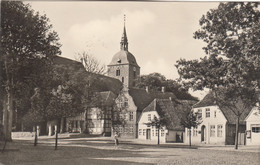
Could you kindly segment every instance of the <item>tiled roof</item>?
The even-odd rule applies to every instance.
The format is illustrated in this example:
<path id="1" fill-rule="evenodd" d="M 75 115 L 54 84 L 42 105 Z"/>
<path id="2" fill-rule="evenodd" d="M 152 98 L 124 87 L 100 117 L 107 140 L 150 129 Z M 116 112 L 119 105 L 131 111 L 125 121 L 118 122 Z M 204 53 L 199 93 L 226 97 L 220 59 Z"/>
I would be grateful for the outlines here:
<path id="1" fill-rule="evenodd" d="M 229 124 L 235 124 L 237 119 L 237 118 L 233 111 L 229 108 L 224 106 L 218 105 L 217 104 L 214 97 L 212 92 L 211 92 L 205 96 L 202 100 L 193 106 L 193 108 L 205 107 L 210 106 L 218 106 L 226 118 Z M 245 119 L 249 113 L 252 107 L 247 107 L 249 108 L 245 108 L 240 117 L 240 124 L 245 124 Z"/>
<path id="2" fill-rule="evenodd" d="M 216 105 L 215 101 L 214 100 L 213 94 L 209 93 L 211 94 L 208 94 L 200 101 L 193 106 L 193 108 L 203 107 L 208 106 L 212 106 Z"/>
<path id="3" fill-rule="evenodd" d="M 87 72 L 84 68 L 84 67 L 80 62 L 65 58 L 64 57 L 56 56 L 53 61 L 54 65 L 58 66 L 62 66 L 64 69 L 68 69 L 70 70 L 80 72 L 78 71 L 82 70 L 84 76 L 87 77 L 88 77 L 94 81 L 95 81 L 95 89 L 97 92 L 106 91 L 112 91 L 115 95 L 119 94 L 119 93 L 122 88 L 122 83 L 117 79 L 113 78 L 103 75 Z"/>
<path id="4" fill-rule="evenodd" d="M 143 111 L 144 108 L 156 98 L 161 99 L 169 99 L 171 97 L 173 101 L 174 99 L 175 101 L 176 97 L 173 93 L 169 92 L 148 92 L 144 89 L 134 88 L 130 88 L 129 91 L 130 97 L 131 95 L 133 99 L 135 104 L 137 107 L 137 111 Z"/>
<path id="5" fill-rule="evenodd" d="M 114 104 L 114 99 L 115 101 L 116 96 L 113 92 L 109 91 L 102 91 L 104 92 L 99 92 L 99 93 L 101 97 L 101 101 L 102 101 L 104 105 L 111 106 Z"/>
<path id="6" fill-rule="evenodd" d="M 181 124 L 181 118 L 183 118 L 186 114 L 190 112 L 192 104 L 194 104 L 194 101 L 176 101 L 168 99 L 155 99 L 142 111 L 144 112 L 157 111 L 161 118 L 162 118 L 166 119 L 167 123 L 167 129 L 174 130 L 184 130 L 184 128 Z"/>

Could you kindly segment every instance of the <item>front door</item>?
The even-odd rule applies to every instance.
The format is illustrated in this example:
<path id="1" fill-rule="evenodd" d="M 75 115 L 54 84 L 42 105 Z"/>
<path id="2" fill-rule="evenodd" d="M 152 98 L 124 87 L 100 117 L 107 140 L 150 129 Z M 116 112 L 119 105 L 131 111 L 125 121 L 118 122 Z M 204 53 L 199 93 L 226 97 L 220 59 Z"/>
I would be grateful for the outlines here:
<path id="1" fill-rule="evenodd" d="M 201 142 L 204 142 L 206 139 L 206 128 L 204 124 L 201 128 Z"/>
<path id="2" fill-rule="evenodd" d="M 146 139 L 151 139 L 151 130 L 149 129 L 147 129 L 146 134 Z"/>

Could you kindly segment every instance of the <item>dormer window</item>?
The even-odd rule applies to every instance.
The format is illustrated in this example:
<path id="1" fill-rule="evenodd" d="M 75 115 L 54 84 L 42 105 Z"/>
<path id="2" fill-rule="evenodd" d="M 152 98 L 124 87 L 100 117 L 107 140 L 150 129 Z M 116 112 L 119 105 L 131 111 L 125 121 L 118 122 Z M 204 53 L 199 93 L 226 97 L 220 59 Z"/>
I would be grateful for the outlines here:
<path id="1" fill-rule="evenodd" d="M 120 63 L 121 63 L 121 59 L 118 59 L 117 62 Z"/>

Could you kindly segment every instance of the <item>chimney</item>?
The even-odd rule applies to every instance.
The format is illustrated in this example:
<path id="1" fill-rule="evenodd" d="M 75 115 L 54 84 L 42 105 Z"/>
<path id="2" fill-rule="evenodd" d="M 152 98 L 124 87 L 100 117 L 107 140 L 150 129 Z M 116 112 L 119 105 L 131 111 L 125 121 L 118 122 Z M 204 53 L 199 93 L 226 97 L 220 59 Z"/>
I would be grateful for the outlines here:
<path id="1" fill-rule="evenodd" d="M 146 91 L 148 94 L 149 90 L 149 87 L 147 85 L 146 87 Z"/>
<path id="2" fill-rule="evenodd" d="M 164 93 L 165 93 L 165 87 L 163 86 L 161 91 Z"/>

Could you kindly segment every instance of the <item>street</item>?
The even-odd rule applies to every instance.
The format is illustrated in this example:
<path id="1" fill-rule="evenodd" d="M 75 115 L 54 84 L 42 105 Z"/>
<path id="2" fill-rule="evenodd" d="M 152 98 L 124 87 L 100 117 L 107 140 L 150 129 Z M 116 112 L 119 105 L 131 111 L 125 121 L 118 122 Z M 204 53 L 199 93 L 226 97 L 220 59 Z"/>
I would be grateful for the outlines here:
<path id="1" fill-rule="evenodd" d="M 144 164 L 212 164 L 244 164 L 257 165 L 260 161 L 260 154 L 259 150 L 255 152 L 238 151 L 220 150 L 207 148 L 191 149 L 186 147 L 162 146 L 137 144 L 133 144 L 122 142 L 116 149 L 111 138 L 103 139 L 93 138 L 65 138 L 63 139 L 59 139 L 59 145 L 58 150 L 54 150 L 54 139 L 39 139 L 39 143 L 35 148 L 33 145 L 33 140 L 14 140 L 14 142 L 8 144 L 5 152 L 0 154 L 0 163 L 7 165 L 19 164 L 20 165 L 30 165 L 35 164 L 39 165 L 62 164 L 74 165 L 93 164 Z"/>

